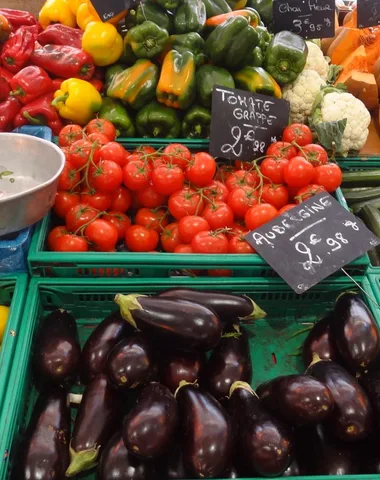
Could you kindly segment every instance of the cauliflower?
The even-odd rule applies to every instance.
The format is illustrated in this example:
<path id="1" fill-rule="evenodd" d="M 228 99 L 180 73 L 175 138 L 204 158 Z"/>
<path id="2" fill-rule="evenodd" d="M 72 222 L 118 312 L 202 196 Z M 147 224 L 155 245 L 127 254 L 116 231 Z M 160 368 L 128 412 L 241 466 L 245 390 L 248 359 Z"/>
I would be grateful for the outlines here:
<path id="1" fill-rule="evenodd" d="M 325 81 L 328 79 L 329 65 L 328 61 L 327 61 L 318 45 L 311 41 L 307 41 L 308 50 L 308 54 L 306 64 L 304 68 L 309 70 L 313 70 L 319 74 Z"/>
<path id="2" fill-rule="evenodd" d="M 326 86 L 326 82 L 313 70 L 307 70 L 305 69 L 298 77 L 294 83 L 283 86 L 283 98 L 290 103 L 290 121 L 293 123 L 305 123 L 310 115 L 315 98 L 322 86 Z"/>

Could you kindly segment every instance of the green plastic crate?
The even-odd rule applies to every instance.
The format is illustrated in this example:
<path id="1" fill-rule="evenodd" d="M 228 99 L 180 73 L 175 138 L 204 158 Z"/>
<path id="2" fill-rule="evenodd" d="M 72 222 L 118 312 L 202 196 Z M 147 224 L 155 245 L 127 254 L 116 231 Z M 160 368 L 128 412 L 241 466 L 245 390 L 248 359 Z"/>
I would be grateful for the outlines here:
<path id="1" fill-rule="evenodd" d="M 77 320 L 81 345 L 85 342 L 94 327 L 110 313 L 117 308 L 113 301 L 114 295 L 119 292 L 152 294 L 176 286 L 186 286 L 204 290 L 215 289 L 249 295 L 268 313 L 267 318 L 255 322 L 247 327 L 250 335 L 252 362 L 254 366 L 252 386 L 257 387 L 261 382 L 282 374 L 287 374 L 305 371 L 301 358 L 293 355 L 308 333 L 295 334 L 320 318 L 333 307 L 335 299 L 342 291 L 357 289 L 351 280 L 340 277 L 319 284 L 303 295 L 297 295 L 281 280 L 258 279 L 249 281 L 243 278 L 226 280 L 215 278 L 212 283 L 207 279 L 184 279 L 142 280 L 98 279 L 32 279 L 30 286 L 11 379 L 0 425 L 1 436 L 0 443 L 0 453 L 3 457 L 0 467 L 0 480 L 7 480 L 12 465 L 18 460 L 17 448 L 31 415 L 37 394 L 32 382 L 31 361 L 35 336 L 39 323 L 44 316 L 57 308 L 63 307 L 69 309 Z M 369 295 L 374 296 L 368 278 L 357 277 L 356 280 Z M 361 476 L 346 476 L 345 480 L 374 479 L 380 480 L 380 475 L 365 475 Z M 380 312 L 369 302 L 377 321 L 380 327 Z M 79 477 L 83 480 L 95 480 L 94 472 Z M 320 476 L 310 479 L 329 480 L 334 477 Z M 293 477 L 300 480 L 304 477 Z"/>

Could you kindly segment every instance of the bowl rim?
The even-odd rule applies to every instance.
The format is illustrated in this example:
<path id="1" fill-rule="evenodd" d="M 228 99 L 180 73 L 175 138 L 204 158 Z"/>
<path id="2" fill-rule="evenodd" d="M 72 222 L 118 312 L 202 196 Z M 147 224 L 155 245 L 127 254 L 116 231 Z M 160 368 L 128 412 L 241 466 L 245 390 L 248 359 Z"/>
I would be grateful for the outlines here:
<path id="1" fill-rule="evenodd" d="M 1 140 L 1 136 L 8 135 L 20 137 L 47 145 L 52 148 L 58 152 L 61 159 L 61 164 L 58 170 L 54 176 L 45 182 L 31 188 L 8 197 L 0 200 L 0 205 L 10 201 L 23 197 L 50 185 L 56 181 L 62 172 L 65 166 L 66 158 L 64 152 L 57 146 L 54 143 L 47 140 L 36 137 L 30 135 L 10 132 L 0 132 L 0 142 Z"/>

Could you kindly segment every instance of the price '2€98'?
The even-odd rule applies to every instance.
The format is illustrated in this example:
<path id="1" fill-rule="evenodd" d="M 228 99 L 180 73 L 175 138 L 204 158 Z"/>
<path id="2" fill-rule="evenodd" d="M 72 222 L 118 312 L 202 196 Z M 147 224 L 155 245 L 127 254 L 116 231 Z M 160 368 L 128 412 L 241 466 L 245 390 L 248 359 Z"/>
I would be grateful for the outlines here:
<path id="1" fill-rule="evenodd" d="M 244 129 L 245 127 L 245 131 L 243 134 L 241 127 L 237 126 L 233 126 L 231 129 L 231 134 L 234 140 L 232 143 L 228 143 L 224 144 L 221 148 L 222 153 L 226 154 L 231 152 L 237 157 L 241 156 L 243 151 L 243 147 L 242 140 L 246 142 L 252 142 L 252 152 L 255 153 L 265 154 L 266 142 L 257 140 L 255 138 L 255 131 L 251 124 L 243 124 Z M 273 137 L 272 142 L 278 140 Z"/>

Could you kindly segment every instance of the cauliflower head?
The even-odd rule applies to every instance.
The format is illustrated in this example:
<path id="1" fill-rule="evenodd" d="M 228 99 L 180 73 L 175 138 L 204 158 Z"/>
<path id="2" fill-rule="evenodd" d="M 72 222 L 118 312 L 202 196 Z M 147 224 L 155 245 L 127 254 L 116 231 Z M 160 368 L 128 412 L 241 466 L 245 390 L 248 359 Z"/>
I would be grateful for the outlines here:
<path id="1" fill-rule="evenodd" d="M 303 123 L 307 122 L 308 117 L 311 113 L 312 108 L 315 98 L 322 86 L 326 85 L 326 81 L 322 79 L 318 73 L 313 70 L 304 69 L 302 73 L 298 77 L 294 83 L 283 86 L 283 99 L 287 100 L 290 104 L 290 121 L 293 123 Z"/>
<path id="2" fill-rule="evenodd" d="M 371 121 L 371 117 L 369 112 L 362 101 L 358 99 L 351 94 L 347 93 L 329 93 L 324 96 L 321 105 L 321 122 L 329 122 L 347 119 L 347 122 L 342 139 L 341 148 L 341 153 L 345 155 L 351 150 L 360 150 L 364 145 L 367 139 L 369 132 L 368 127 Z"/>
<path id="3" fill-rule="evenodd" d="M 313 42 L 307 40 L 308 54 L 306 62 L 305 69 L 317 71 L 316 72 L 320 75 L 322 79 L 327 80 L 328 78 L 329 66 L 328 62 L 324 56 L 322 50 Z"/>

